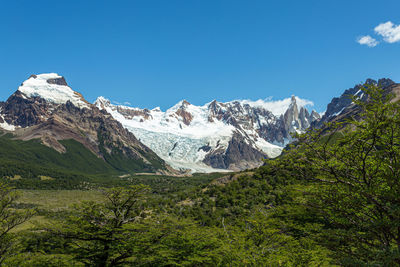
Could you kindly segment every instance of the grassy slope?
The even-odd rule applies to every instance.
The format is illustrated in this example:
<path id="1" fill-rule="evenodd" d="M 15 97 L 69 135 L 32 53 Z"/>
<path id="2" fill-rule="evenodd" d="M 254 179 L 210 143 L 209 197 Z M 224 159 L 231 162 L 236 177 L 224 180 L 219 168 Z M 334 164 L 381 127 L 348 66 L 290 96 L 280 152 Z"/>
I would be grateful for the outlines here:
<path id="1" fill-rule="evenodd" d="M 78 204 L 83 201 L 101 201 L 104 199 L 99 190 L 20 190 L 21 196 L 18 200 L 17 208 L 34 208 L 39 212 L 28 221 L 14 229 L 15 232 L 32 228 L 38 223 L 46 223 L 51 221 L 51 217 L 60 214 L 65 214 L 74 204 Z M 186 194 L 185 192 L 204 186 L 216 178 L 226 175 L 226 173 L 217 173 L 213 174 L 197 174 L 191 177 L 148 176 L 150 175 L 131 176 L 113 179 L 114 182 L 110 185 L 146 184 L 151 188 L 149 198 L 157 202 L 176 194 Z M 42 180 L 37 184 L 48 182 Z M 57 180 L 53 182 L 59 182 Z"/>
<path id="2" fill-rule="evenodd" d="M 29 229 L 34 228 L 37 223 L 42 224 L 52 221 L 47 216 L 57 213 L 62 213 L 69 210 L 74 204 L 78 204 L 83 201 L 101 201 L 102 199 L 100 192 L 93 190 L 26 190 L 22 190 L 20 199 L 18 201 L 17 207 L 24 208 L 35 208 L 38 212 L 33 218 L 14 229 L 13 232 L 17 232 Z"/>
<path id="3" fill-rule="evenodd" d="M 100 151 L 104 156 L 105 161 L 114 169 L 118 171 L 123 172 L 134 170 L 135 171 L 150 172 L 154 172 L 158 169 L 166 169 L 165 162 L 160 158 L 153 152 L 145 152 L 141 150 L 137 151 L 152 164 L 151 165 L 147 164 L 141 159 L 134 159 L 128 158 L 122 153 L 121 149 L 115 146 L 115 144 L 105 141 L 108 140 L 107 133 L 102 133 L 98 132 L 99 147 Z M 111 148 L 111 153 L 108 153 L 104 146 Z"/>
<path id="4" fill-rule="evenodd" d="M 22 141 L 13 139 L 12 135 L 9 134 L 0 136 L 0 178 L 22 177 L 13 181 L 16 186 L 22 188 L 40 188 L 44 189 L 59 188 L 65 188 L 67 189 L 78 188 L 77 185 L 83 181 L 108 184 L 110 177 L 116 177 L 122 174 L 138 172 L 149 172 L 149 168 L 141 161 L 129 159 L 116 152 L 106 156 L 106 161 L 98 157 L 78 142 L 71 140 L 64 140 L 59 142 L 66 147 L 67 152 L 62 154 L 49 147 L 42 145 L 38 140 Z M 54 178 L 44 181 L 39 177 L 44 176 Z M 162 166 L 157 162 L 156 168 Z"/>

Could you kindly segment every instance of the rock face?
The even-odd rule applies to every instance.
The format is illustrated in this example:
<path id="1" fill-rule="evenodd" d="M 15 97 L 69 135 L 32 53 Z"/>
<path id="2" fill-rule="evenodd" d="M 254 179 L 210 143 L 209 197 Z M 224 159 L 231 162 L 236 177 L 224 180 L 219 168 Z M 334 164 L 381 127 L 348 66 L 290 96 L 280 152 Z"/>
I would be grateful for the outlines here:
<path id="1" fill-rule="evenodd" d="M 258 167 L 260 164 L 260 159 L 269 157 L 264 152 L 257 150 L 254 146 L 250 145 L 243 141 L 243 139 L 239 132 L 235 132 L 228 144 L 228 146 L 223 152 L 223 149 L 219 150 L 214 150 L 210 153 L 207 154 L 203 161 L 206 164 L 214 168 L 223 169 L 236 169 L 240 170 Z"/>
<path id="2" fill-rule="evenodd" d="M 57 78 L 51 78 L 47 79 L 47 83 L 52 84 L 54 84 L 64 86 L 68 86 L 68 85 L 64 77 L 61 77 Z M 37 79 L 37 75 L 35 75 L 36 77 Z"/>
<path id="3" fill-rule="evenodd" d="M 292 140 L 291 133 L 304 131 L 314 121 L 320 118 L 315 111 L 310 115 L 306 108 L 297 104 L 297 98 L 293 97 L 282 102 L 278 112 L 271 112 L 270 103 L 265 102 L 253 103 L 246 101 L 234 101 L 223 103 L 215 100 L 203 106 L 195 106 L 184 100 L 164 112 L 158 108 L 151 110 L 112 105 L 109 100 L 101 97 L 94 104 L 101 109 L 105 110 L 118 120 L 130 131 L 168 163 L 178 169 L 190 169 L 194 171 L 215 171 L 219 169 L 240 170 L 261 166 L 263 158 L 270 158 L 278 156 L 285 145 Z"/>
<path id="4" fill-rule="evenodd" d="M 296 102 L 296 97 L 292 96 L 290 105 L 288 109 L 285 113 L 283 119 L 284 127 L 286 135 L 295 132 L 301 132 L 310 127 L 311 123 L 316 120 L 320 118 L 319 114 L 312 110 L 312 117 L 309 113 L 303 106 L 299 108 Z M 288 135 L 287 138 L 291 138 Z"/>
<path id="5" fill-rule="evenodd" d="M 312 124 L 313 127 L 321 128 L 326 123 L 341 120 L 351 115 L 355 115 L 359 112 L 358 108 L 352 101 L 352 96 L 355 96 L 359 98 L 364 101 L 369 97 L 363 92 L 363 84 L 359 84 L 350 89 L 345 90 L 343 94 L 339 97 L 334 97 L 331 101 L 327 106 L 327 109 L 323 116 L 319 119 L 314 121 Z M 395 100 L 398 100 L 400 93 L 400 85 L 387 78 L 383 78 L 376 81 L 372 79 L 367 79 L 365 84 L 372 84 L 377 85 L 384 89 L 386 93 L 394 93 L 395 97 Z"/>
<path id="6" fill-rule="evenodd" d="M 107 161 L 117 157 L 122 160 L 137 162 L 142 169 L 151 172 L 162 171 L 167 168 L 163 160 L 158 157 L 153 151 L 143 144 L 108 113 L 87 102 L 79 93 L 73 91 L 67 84 L 64 78 L 55 74 L 45 74 L 41 75 L 34 75 L 21 85 L 18 90 L 0 105 L 1 110 L 0 115 L 4 122 L 15 127 L 14 133 L 16 137 L 23 140 L 40 139 L 44 145 L 48 146 L 62 153 L 67 151 L 58 140 L 74 139 L 83 145 L 99 157 Z"/>
<path id="7" fill-rule="evenodd" d="M 27 98 L 24 94 L 17 90 L 5 103 L 4 108 L 2 111 L 3 116 L 8 123 L 13 125 L 17 125 L 23 128 L 38 124 L 46 120 L 51 111 L 54 107 L 54 104 L 48 102 L 42 98 L 38 97 Z"/>

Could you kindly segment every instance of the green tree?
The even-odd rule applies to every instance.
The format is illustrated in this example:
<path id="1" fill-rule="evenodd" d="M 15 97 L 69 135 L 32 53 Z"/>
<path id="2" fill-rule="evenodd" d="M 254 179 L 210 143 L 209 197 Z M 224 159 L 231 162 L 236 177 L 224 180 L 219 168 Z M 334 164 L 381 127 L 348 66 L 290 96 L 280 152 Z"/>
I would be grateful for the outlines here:
<path id="1" fill-rule="evenodd" d="M 135 242 L 138 238 L 133 226 L 145 217 L 144 201 L 143 196 L 147 189 L 147 187 L 140 185 L 124 188 L 117 188 L 104 190 L 103 193 L 105 200 L 103 203 L 85 202 L 75 207 L 74 211 L 59 226 L 47 228 L 49 231 L 71 241 L 70 252 L 79 261 L 89 266 L 116 266 L 129 263 L 134 255 L 135 251 Z"/>
<path id="2" fill-rule="evenodd" d="M 153 220 L 147 220 L 142 224 L 135 225 L 141 234 L 138 236 L 137 249 L 138 253 L 133 266 L 220 266 L 228 251 L 224 247 L 224 235 L 222 231 L 215 227 L 204 227 L 189 219 L 181 218 L 175 218 L 171 216 L 160 215 Z"/>
<path id="3" fill-rule="evenodd" d="M 327 228 L 323 242 L 327 244 L 341 259 L 343 264 L 356 264 L 375 263 L 381 265 L 400 265 L 400 103 L 392 100 L 392 96 L 383 90 L 372 85 L 364 85 L 363 91 L 368 97 L 367 102 L 353 97 L 353 101 L 360 112 L 354 113 L 354 117 L 341 122 L 329 125 L 323 130 L 312 130 L 299 137 L 298 145 L 285 158 L 291 165 L 291 174 L 310 181 L 314 183 L 313 190 L 308 192 L 308 206 L 318 211 L 319 216 L 325 220 Z"/>
<path id="4" fill-rule="evenodd" d="M 3 183 L 0 183 L 0 266 L 9 254 L 10 255 L 14 248 L 16 243 L 16 235 L 11 232 L 15 227 L 25 222 L 32 217 L 34 212 L 31 210 L 19 210 L 14 208 L 13 205 L 15 205 L 17 200 L 19 196 L 18 192 L 11 187 Z"/>

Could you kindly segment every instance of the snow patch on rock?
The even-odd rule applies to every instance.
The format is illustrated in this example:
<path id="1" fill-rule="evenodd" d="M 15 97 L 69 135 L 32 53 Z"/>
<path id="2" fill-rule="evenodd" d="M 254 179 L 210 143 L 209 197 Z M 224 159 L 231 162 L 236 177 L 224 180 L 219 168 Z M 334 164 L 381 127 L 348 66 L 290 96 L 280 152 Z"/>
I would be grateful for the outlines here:
<path id="1" fill-rule="evenodd" d="M 85 107 L 87 108 L 89 107 L 88 103 L 84 100 L 80 94 L 74 91 L 68 86 L 49 83 L 48 80 L 55 79 L 60 79 L 63 77 L 55 73 L 49 73 L 47 74 L 33 75 L 21 85 L 18 89 L 19 91 L 29 98 L 34 97 L 39 97 L 44 99 L 49 102 L 57 104 L 64 104 L 68 101 L 70 101 L 76 106 L 81 108 Z"/>
<path id="2" fill-rule="evenodd" d="M 9 124 L 5 121 L 3 116 L 0 113 L 0 116 L 4 122 L 2 123 L 0 123 L 0 128 L 1 128 L 8 131 L 13 131 L 17 128 L 13 125 Z"/>

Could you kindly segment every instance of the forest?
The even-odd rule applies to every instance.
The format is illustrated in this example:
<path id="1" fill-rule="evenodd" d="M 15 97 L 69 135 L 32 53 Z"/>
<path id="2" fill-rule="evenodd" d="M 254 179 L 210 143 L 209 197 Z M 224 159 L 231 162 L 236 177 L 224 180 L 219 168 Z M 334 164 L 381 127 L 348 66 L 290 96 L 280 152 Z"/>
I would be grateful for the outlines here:
<path id="1" fill-rule="evenodd" d="M 375 85 L 365 85 L 364 91 L 368 96 L 368 102 L 353 97 L 353 101 L 359 108 L 359 113 L 343 120 L 328 124 L 320 129 L 311 128 L 303 134 L 296 134 L 296 141 L 286 148 L 281 157 L 265 160 L 262 167 L 237 173 L 199 174 L 189 177 L 132 176 L 121 178 L 104 168 L 103 174 L 82 178 L 79 172 L 82 166 L 71 167 L 71 172 L 66 176 L 67 170 L 51 170 L 51 166 L 34 166 L 32 173 L 18 172 L 19 167 L 10 164 L 3 172 L 0 187 L 0 266 L 400 266 L 400 103 Z M 74 203 L 65 203 L 61 194 L 67 194 Z M 93 169 L 101 166 L 93 158 Z"/>

